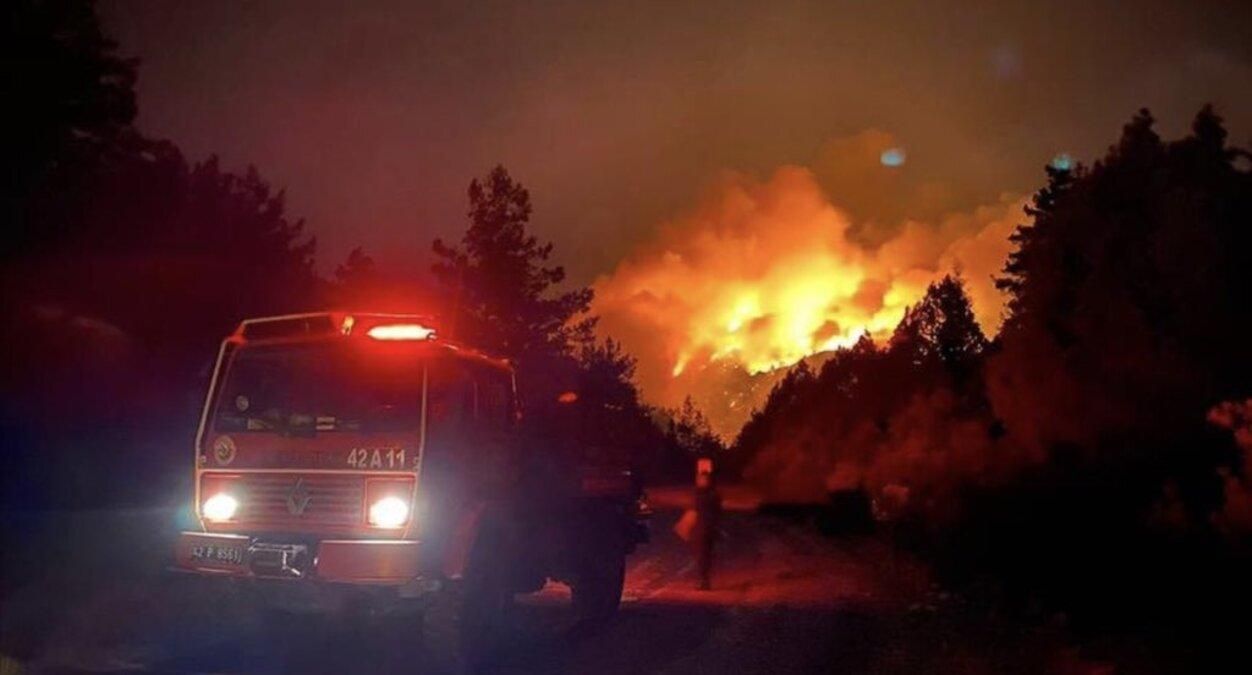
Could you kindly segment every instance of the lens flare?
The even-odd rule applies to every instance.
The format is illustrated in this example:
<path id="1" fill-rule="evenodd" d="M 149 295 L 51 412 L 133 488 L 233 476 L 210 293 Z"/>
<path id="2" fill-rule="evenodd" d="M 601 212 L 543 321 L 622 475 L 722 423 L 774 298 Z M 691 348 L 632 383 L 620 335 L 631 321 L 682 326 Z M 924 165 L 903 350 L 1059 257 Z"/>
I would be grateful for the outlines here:
<path id="1" fill-rule="evenodd" d="M 893 168 L 902 166 L 905 162 L 906 158 L 906 152 L 901 148 L 891 148 L 881 152 L 880 160 L 882 165 Z"/>
<path id="2" fill-rule="evenodd" d="M 1053 157 L 1050 163 L 1051 167 L 1059 171 L 1070 171 L 1074 165 L 1074 160 L 1068 153 L 1059 153 Z"/>

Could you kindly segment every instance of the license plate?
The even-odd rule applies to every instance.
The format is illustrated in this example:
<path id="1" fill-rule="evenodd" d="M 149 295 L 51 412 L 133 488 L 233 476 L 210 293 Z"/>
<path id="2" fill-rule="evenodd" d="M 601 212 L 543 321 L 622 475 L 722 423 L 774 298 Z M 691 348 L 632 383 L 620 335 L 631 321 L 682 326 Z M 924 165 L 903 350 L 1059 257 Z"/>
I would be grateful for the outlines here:
<path id="1" fill-rule="evenodd" d="M 217 545 L 207 544 L 205 545 L 194 545 L 191 549 L 191 555 L 192 559 L 203 562 L 217 563 L 235 565 L 243 565 L 243 547 L 236 545 Z"/>

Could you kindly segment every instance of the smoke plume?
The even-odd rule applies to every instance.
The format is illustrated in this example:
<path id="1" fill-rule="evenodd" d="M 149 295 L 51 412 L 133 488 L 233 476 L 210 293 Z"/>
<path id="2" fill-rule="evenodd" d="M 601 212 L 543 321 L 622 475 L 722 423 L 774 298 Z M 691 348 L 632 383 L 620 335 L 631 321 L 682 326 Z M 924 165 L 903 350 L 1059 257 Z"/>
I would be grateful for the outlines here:
<path id="1" fill-rule="evenodd" d="M 1008 237 L 1023 217 L 1021 198 L 1005 196 L 996 203 L 969 211 L 936 217 L 930 222 L 908 217 L 892 226 L 865 214 L 927 213 L 944 206 L 944 189 L 934 183 L 909 183 L 892 174 L 901 170 L 878 163 L 878 147 L 892 147 L 894 139 L 880 132 L 870 132 L 829 145 L 814 167 L 782 166 L 764 181 L 739 173 L 726 173 L 708 187 L 693 209 L 661 226 L 656 235 L 595 282 L 595 311 L 601 318 L 600 331 L 621 340 L 639 359 L 639 381 L 649 401 L 672 406 L 692 394 L 723 433 L 731 434 L 768 387 L 742 394 L 744 379 L 793 364 L 806 357 L 854 343 L 864 333 L 879 339 L 890 334 L 909 305 L 922 297 L 929 282 L 954 269 L 964 275 L 980 324 L 991 335 L 1001 323 L 1002 299 L 992 283 L 1010 249 Z M 825 187 L 848 195 L 855 208 L 843 208 Z M 894 194 L 899 198 L 889 204 L 883 197 Z M 840 165 L 839 152 L 849 160 Z"/>

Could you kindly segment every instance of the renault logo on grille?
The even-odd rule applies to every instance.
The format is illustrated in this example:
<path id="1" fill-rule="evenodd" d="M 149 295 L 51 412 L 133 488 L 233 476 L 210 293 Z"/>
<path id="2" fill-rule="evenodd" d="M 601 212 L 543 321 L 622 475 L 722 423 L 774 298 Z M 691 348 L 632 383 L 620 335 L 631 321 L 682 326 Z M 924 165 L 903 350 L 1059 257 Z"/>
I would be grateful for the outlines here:
<path id="1" fill-rule="evenodd" d="M 297 516 L 302 515 L 307 507 L 311 499 L 308 489 L 304 482 L 303 478 L 298 478 L 287 496 L 287 507 L 290 513 Z"/>

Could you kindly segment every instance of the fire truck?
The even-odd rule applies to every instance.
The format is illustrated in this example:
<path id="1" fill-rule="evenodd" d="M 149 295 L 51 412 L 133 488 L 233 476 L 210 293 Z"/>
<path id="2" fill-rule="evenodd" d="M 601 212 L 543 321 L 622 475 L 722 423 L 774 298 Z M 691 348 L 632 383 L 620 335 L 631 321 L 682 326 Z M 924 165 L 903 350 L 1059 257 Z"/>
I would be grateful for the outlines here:
<path id="1" fill-rule="evenodd" d="M 626 468 L 571 459 L 540 436 L 522 434 L 514 368 L 507 362 L 441 338 L 426 315 L 326 312 L 244 320 L 221 345 L 195 439 L 194 507 L 198 528 L 178 535 L 175 570 L 224 579 L 277 596 L 310 599 L 312 608 L 335 609 L 351 601 L 384 611 L 397 606 L 416 607 L 429 624 L 438 615 L 440 639 L 458 641 L 460 649 L 476 648 L 502 630 L 515 595 L 537 591 L 553 580 L 568 585 L 575 617 L 582 624 L 602 623 L 617 610 L 622 591 L 625 557 L 647 538 L 647 507 L 637 481 Z"/>

